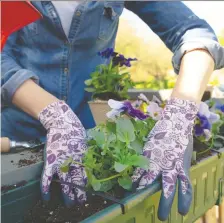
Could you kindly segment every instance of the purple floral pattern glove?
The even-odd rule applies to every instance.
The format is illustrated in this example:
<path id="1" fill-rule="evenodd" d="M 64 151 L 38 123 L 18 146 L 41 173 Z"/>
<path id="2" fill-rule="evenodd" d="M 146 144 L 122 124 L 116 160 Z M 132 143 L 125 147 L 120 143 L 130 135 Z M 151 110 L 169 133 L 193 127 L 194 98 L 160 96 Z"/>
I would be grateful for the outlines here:
<path id="1" fill-rule="evenodd" d="M 139 190 L 151 184 L 160 177 L 162 178 L 162 193 L 160 202 L 163 210 L 171 208 L 173 199 L 175 194 L 177 179 L 179 180 L 179 195 L 181 192 L 181 196 L 189 195 L 187 199 L 190 199 L 192 191 L 190 181 L 188 175 L 188 170 L 186 170 L 185 159 L 188 146 L 192 139 L 193 126 L 198 110 L 196 103 L 189 101 L 174 98 L 168 101 L 161 115 L 161 119 L 156 124 L 148 136 L 148 140 L 143 149 L 143 155 L 149 158 L 150 164 L 148 171 L 138 168 L 133 177 L 133 181 L 135 182 L 139 181 L 138 188 Z M 159 218 L 164 221 L 168 216 L 160 214 Z M 188 161 L 190 159 L 192 150 L 188 156 Z M 187 168 L 189 170 L 190 163 Z"/>
<path id="2" fill-rule="evenodd" d="M 40 112 L 39 117 L 40 121 L 47 131 L 47 135 L 45 160 L 45 164 L 44 169 L 42 174 L 41 189 L 44 200 L 50 200 L 50 186 L 53 176 L 56 174 L 61 182 L 62 192 L 64 196 L 65 202 L 68 206 L 77 202 L 80 203 L 86 201 L 86 196 L 85 192 L 80 189 L 76 188 L 73 190 L 71 183 L 81 186 L 85 186 L 87 180 L 86 175 L 84 168 L 79 165 L 72 164 L 68 173 L 61 172 L 60 167 L 67 159 L 71 157 L 75 161 L 81 163 L 83 155 L 86 150 L 87 146 L 85 141 L 86 135 L 85 130 L 78 118 L 66 103 L 62 101 L 57 101 L 47 106 L 44 110 Z"/>

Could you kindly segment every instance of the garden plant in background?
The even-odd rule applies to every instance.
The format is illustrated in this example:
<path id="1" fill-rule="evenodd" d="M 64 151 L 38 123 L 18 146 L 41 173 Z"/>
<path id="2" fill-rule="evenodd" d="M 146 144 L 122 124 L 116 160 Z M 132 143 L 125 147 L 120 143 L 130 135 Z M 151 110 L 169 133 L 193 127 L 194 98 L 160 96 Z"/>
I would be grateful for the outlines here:
<path id="1" fill-rule="evenodd" d="M 121 54 L 114 52 L 113 48 L 109 48 L 104 51 L 98 53 L 103 59 L 108 60 L 109 64 L 105 65 L 104 64 L 100 65 L 96 68 L 96 71 L 91 74 L 91 79 L 86 80 L 85 83 L 87 86 L 85 90 L 92 93 L 92 99 L 108 100 L 111 98 L 118 100 L 123 100 L 129 98 L 127 93 L 129 88 L 133 88 L 134 84 L 129 73 L 125 68 L 127 67 L 131 67 L 131 62 L 138 60 L 135 58 L 126 58 Z"/>
<path id="2" fill-rule="evenodd" d="M 135 88 L 138 89 L 146 89 L 157 90 L 166 89 L 170 89 L 174 88 L 177 79 L 176 75 L 170 75 L 166 74 L 168 75 L 161 75 L 155 76 L 151 75 L 146 81 L 135 82 Z"/>
<path id="3" fill-rule="evenodd" d="M 145 95 L 140 94 L 138 100 L 132 103 L 129 101 L 118 101 L 111 99 L 107 102 L 111 109 L 107 114 L 109 119 L 105 124 L 101 124 L 92 129 L 88 133 L 88 149 L 83 160 L 83 165 L 87 173 L 88 179 L 88 183 L 87 187 L 92 188 L 96 191 L 113 191 L 118 188 L 128 190 L 133 189 L 132 176 L 137 167 L 148 169 L 148 160 L 142 156 L 143 148 L 149 133 L 159 119 L 166 102 L 161 101 L 155 97 L 150 101 Z M 193 160 L 196 162 L 205 156 L 210 156 L 214 148 L 218 149 L 224 146 L 224 139 L 223 135 L 224 123 L 224 103 L 209 100 L 207 103 L 201 102 L 197 116 L 194 125 L 193 138 L 194 136 L 194 151 Z M 67 171 L 70 164 L 74 162 L 71 158 L 62 167 L 62 171 Z"/>

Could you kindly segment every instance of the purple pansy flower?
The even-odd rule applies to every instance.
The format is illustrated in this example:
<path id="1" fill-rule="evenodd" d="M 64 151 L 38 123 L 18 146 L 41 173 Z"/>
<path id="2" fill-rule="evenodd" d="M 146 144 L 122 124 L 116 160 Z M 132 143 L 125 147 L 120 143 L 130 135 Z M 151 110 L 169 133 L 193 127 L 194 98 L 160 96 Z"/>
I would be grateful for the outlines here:
<path id="1" fill-rule="evenodd" d="M 210 130 L 211 128 L 211 123 L 210 125 L 209 121 L 205 115 L 202 115 L 198 113 L 197 116 L 199 122 L 195 124 L 197 125 L 194 126 L 195 134 L 196 136 L 200 136 L 204 134 L 204 131 L 205 129 Z"/>
<path id="2" fill-rule="evenodd" d="M 132 103 L 133 108 L 137 109 L 138 107 L 139 109 L 142 104 L 142 101 L 141 100 L 137 100 Z"/>
<path id="3" fill-rule="evenodd" d="M 113 48 L 107 48 L 107 49 L 101 52 L 97 52 L 99 53 L 97 54 L 103 58 L 107 58 L 106 59 L 112 58 L 113 66 L 118 66 L 118 64 L 121 68 L 123 66 L 130 67 L 131 67 L 131 61 L 135 61 L 138 59 L 134 58 L 125 58 L 124 55 L 120 54 L 119 55 L 116 51 L 115 53 Z"/>
<path id="4" fill-rule="evenodd" d="M 206 103 L 202 102 L 201 101 L 199 108 L 198 114 L 202 116 L 205 116 L 208 120 L 211 125 L 216 122 L 219 121 L 220 117 L 218 114 L 214 113 L 209 110 L 209 106 Z"/>
<path id="5" fill-rule="evenodd" d="M 138 96 L 138 100 L 139 99 L 147 104 L 151 103 L 150 102 L 146 96 L 142 93 Z"/>
<path id="6" fill-rule="evenodd" d="M 108 104 L 112 109 L 111 111 L 107 113 L 107 117 L 113 119 L 117 116 L 119 116 L 122 112 L 126 112 L 131 116 L 137 118 L 141 120 L 148 118 L 148 115 L 145 114 L 141 111 L 137 109 L 133 108 L 132 104 L 128 101 L 123 102 L 112 100 L 114 99 L 110 99 L 108 102 Z"/>
<path id="7" fill-rule="evenodd" d="M 107 49 L 101 52 L 97 52 L 99 53 L 97 54 L 103 58 L 105 58 L 110 59 L 108 58 L 113 57 L 117 55 L 116 51 L 115 53 L 113 49 L 114 48 L 107 48 Z"/>
<path id="8" fill-rule="evenodd" d="M 212 133 L 207 129 L 204 129 L 204 134 L 206 142 L 207 141 L 212 137 Z"/>
<path id="9" fill-rule="evenodd" d="M 215 108 L 218 110 L 219 110 L 224 113 L 224 104 L 216 104 Z"/>
<path id="10" fill-rule="evenodd" d="M 149 105 L 147 107 L 147 111 L 151 117 L 155 120 L 159 120 L 161 118 L 162 110 L 163 110 L 157 103 L 153 102 L 149 102 Z"/>
<path id="11" fill-rule="evenodd" d="M 147 118 L 148 116 L 149 118 L 149 116 L 145 114 L 141 111 L 137 109 L 133 108 L 133 107 L 129 101 L 125 101 L 124 104 L 124 111 L 128 113 L 130 116 L 135 117 L 141 120 L 143 120 Z"/>
<path id="12" fill-rule="evenodd" d="M 129 67 L 131 67 L 131 61 L 135 61 L 138 59 L 134 58 L 125 58 L 124 55 L 120 54 L 118 56 L 117 54 L 114 58 L 113 56 L 113 65 L 115 66 L 119 65 L 120 67 L 124 66 Z"/>

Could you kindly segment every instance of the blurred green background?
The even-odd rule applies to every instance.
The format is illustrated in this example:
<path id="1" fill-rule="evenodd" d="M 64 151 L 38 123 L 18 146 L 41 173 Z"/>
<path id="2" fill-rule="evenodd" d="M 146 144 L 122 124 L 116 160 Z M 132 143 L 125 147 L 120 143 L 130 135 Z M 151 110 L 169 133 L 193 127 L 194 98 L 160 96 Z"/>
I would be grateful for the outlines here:
<path id="1" fill-rule="evenodd" d="M 116 51 L 121 53 L 128 57 L 134 57 L 138 58 L 138 61 L 134 63 L 130 70 L 132 78 L 135 82 L 144 82 L 136 86 L 139 88 L 148 88 L 157 90 L 160 89 L 172 88 L 174 86 L 177 76 L 174 74 L 171 62 L 172 54 L 163 43 L 148 27 L 140 18 L 131 12 L 125 9 L 121 17 L 119 27 L 116 43 Z M 184 3 L 194 11 L 199 17 L 204 19 L 211 25 L 219 39 L 220 43 L 224 46 L 224 23 L 221 21 L 224 21 L 223 11 L 224 7 L 224 2 L 212 1 L 209 2 L 205 1 L 189 1 Z M 224 83 L 224 69 L 214 71 L 209 83 L 210 85 L 217 86 Z"/>

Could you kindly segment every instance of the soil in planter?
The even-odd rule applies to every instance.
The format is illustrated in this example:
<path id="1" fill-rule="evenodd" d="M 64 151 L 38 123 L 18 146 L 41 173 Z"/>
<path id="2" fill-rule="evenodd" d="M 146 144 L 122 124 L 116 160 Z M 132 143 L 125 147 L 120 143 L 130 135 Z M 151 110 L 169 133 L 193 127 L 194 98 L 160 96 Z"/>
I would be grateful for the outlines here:
<path id="1" fill-rule="evenodd" d="M 115 203 L 103 198 L 96 195 L 94 196 L 89 196 L 85 204 L 81 205 L 77 205 L 71 208 L 66 208 L 63 204 L 61 197 L 59 196 L 61 193 L 59 184 L 53 182 L 51 188 L 51 198 L 50 202 L 46 205 L 40 199 L 37 203 L 32 209 L 24 218 L 24 223 L 77 223 L 81 221 L 103 209 Z"/>
<path id="2" fill-rule="evenodd" d="M 16 188 L 18 188 L 26 185 L 27 183 L 27 181 L 22 181 L 15 184 L 11 185 L 5 185 L 1 187 L 1 193 L 3 194 L 7 192 Z"/>

